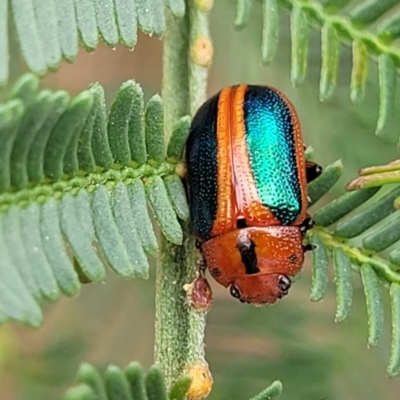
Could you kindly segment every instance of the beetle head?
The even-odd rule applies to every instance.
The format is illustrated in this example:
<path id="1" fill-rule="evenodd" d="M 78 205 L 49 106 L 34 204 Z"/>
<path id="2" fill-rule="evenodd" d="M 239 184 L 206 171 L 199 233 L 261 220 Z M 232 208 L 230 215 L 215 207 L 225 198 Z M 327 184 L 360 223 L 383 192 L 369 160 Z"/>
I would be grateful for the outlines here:
<path id="1" fill-rule="evenodd" d="M 239 229 L 211 239 L 202 244 L 202 250 L 208 268 L 212 276 L 221 284 L 226 287 L 230 287 L 231 294 L 242 301 L 257 304 L 273 303 L 278 299 L 286 295 L 290 286 L 290 277 L 296 275 L 301 269 L 304 258 L 304 250 L 302 242 L 302 233 L 298 226 L 272 226 L 268 227 L 252 227 Z"/>
<path id="2" fill-rule="evenodd" d="M 264 304 L 271 304 L 276 302 L 276 300 L 286 296 L 291 285 L 291 280 L 286 275 L 276 274 L 263 274 L 261 275 L 243 276 L 236 279 L 230 286 L 230 293 L 233 297 L 238 298 L 241 302 L 245 302 L 259 305 Z"/>

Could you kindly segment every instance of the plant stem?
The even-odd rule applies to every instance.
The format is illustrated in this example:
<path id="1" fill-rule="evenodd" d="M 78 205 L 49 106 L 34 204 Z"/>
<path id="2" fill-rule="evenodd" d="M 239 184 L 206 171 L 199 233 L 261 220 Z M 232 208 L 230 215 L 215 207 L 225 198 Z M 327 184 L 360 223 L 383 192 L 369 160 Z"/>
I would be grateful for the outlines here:
<path id="1" fill-rule="evenodd" d="M 189 81 L 188 77 L 189 71 L 188 61 L 189 41 L 189 20 L 187 10 L 185 15 L 181 20 L 175 19 L 168 9 L 166 12 L 166 29 L 163 41 L 164 46 L 163 61 L 163 83 L 162 94 L 164 106 L 164 130 L 167 143 L 175 122 L 181 117 L 190 113 L 189 108 Z"/>
<path id="2" fill-rule="evenodd" d="M 189 305 L 184 285 L 190 283 L 196 278 L 197 272 L 194 238 L 191 232 L 190 224 L 182 224 L 184 237 L 182 246 L 174 245 L 162 238 L 162 255 L 157 267 L 156 288 L 155 360 L 162 367 L 168 389 L 183 373 L 189 373 L 193 365 L 206 365 L 204 358 L 204 344 L 205 312 L 196 310 Z M 167 24 L 164 40 L 163 94 L 164 108 L 164 122 L 166 141 L 169 139 L 173 126 L 181 116 L 188 115 L 193 109 L 190 96 L 190 83 L 197 82 L 195 87 L 205 94 L 206 74 L 202 73 L 201 79 L 193 78 L 193 74 L 189 74 L 190 28 L 190 21 L 191 9 L 195 6 L 188 2 L 185 18 L 179 20 L 175 18 L 167 11 L 166 20 Z M 196 101 L 197 108 L 200 101 Z"/>

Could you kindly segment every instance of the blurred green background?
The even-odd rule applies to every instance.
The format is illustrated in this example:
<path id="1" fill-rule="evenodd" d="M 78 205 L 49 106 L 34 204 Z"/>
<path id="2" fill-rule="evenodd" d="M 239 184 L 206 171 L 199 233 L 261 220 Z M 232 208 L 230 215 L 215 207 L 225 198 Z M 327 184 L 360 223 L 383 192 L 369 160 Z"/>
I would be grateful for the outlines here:
<path id="1" fill-rule="evenodd" d="M 354 275 L 355 295 L 352 316 L 346 323 L 334 324 L 334 282 L 330 282 L 328 294 L 321 303 L 314 304 L 309 301 L 310 267 L 308 258 L 301 277 L 292 288 L 289 296 L 275 306 L 258 308 L 241 304 L 229 296 L 228 292 L 212 283 L 214 291 L 214 304 L 209 314 L 206 336 L 206 353 L 215 382 L 210 400 L 248 399 L 277 378 L 284 383 L 283 400 L 354 400 L 399 400 L 400 379 L 388 380 L 385 376 L 390 344 L 389 306 L 387 312 L 385 335 L 378 349 L 366 350 L 367 333 L 366 308 L 359 275 Z M 57 400 L 73 381 L 77 368 L 83 360 L 102 368 L 111 363 L 123 366 L 135 359 L 147 367 L 152 364 L 154 328 L 154 267 L 150 281 L 123 282 L 109 272 L 104 284 L 88 284 L 76 299 L 63 299 L 54 305 L 46 307 L 45 326 L 36 330 L 11 325 L 0 329 L 0 363 L 1 369 L 0 400 Z M 271 85 L 283 91 L 291 100 L 299 113 L 305 141 L 315 149 L 315 159 L 323 166 L 341 158 L 345 167 L 345 174 L 332 192 L 332 197 L 342 192 L 344 185 L 363 166 L 382 163 L 395 159 L 399 120 L 393 121 L 393 135 L 383 140 L 374 137 L 378 100 L 378 80 L 376 64 L 371 61 L 365 101 L 361 107 L 351 106 L 349 98 L 351 54 L 348 48 L 342 48 L 337 90 L 329 103 L 321 104 L 318 99 L 320 60 L 320 40 L 318 32 L 313 31 L 310 40 L 309 64 L 306 82 L 298 89 L 291 88 L 290 79 L 290 39 L 288 14 L 283 14 L 279 47 L 276 60 L 271 67 L 262 66 L 260 61 L 261 27 L 261 5 L 254 4 L 250 26 L 240 32 L 233 30 L 234 0 L 217 0 L 211 15 L 211 32 L 214 44 L 214 62 L 211 68 L 208 91 L 210 96 L 224 86 L 242 82 Z M 112 50 L 101 45 L 92 55 L 82 51 L 75 63 L 62 65 L 59 70 L 43 79 L 43 86 L 68 90 L 74 95 L 92 82 L 98 81 L 105 87 L 109 101 L 122 81 L 133 78 L 142 84 L 147 97 L 161 90 L 162 70 L 162 41 L 141 35 L 135 50 L 131 52 L 122 47 Z M 22 62 L 16 54 L 12 60 L 12 72 L 15 79 L 25 70 Z"/>

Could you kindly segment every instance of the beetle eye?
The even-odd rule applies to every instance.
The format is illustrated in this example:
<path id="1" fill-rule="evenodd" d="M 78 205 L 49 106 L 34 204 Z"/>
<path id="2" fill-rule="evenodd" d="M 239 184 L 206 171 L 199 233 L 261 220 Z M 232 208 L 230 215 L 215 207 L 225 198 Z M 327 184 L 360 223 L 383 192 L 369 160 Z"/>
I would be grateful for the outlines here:
<path id="1" fill-rule="evenodd" d="M 232 284 L 230 287 L 230 293 L 234 298 L 238 298 L 238 300 L 241 296 L 241 294 L 239 289 L 236 285 Z"/>
<path id="2" fill-rule="evenodd" d="M 291 286 L 291 282 L 289 278 L 288 277 L 284 275 L 280 275 L 278 279 L 278 284 L 283 294 L 287 294 L 288 291 Z"/>

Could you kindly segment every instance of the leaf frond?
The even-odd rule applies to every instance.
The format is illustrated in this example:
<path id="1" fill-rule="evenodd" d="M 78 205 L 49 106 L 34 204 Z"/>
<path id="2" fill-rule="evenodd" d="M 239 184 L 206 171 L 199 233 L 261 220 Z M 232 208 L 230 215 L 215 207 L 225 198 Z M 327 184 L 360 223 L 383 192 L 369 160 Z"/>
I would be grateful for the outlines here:
<path id="1" fill-rule="evenodd" d="M 379 72 L 379 113 L 375 131 L 378 136 L 385 136 L 389 130 L 389 123 L 393 120 L 395 90 L 400 60 L 400 49 L 396 41 L 400 36 L 400 14 L 396 7 L 399 3 L 394 0 L 371 0 L 363 2 L 352 7 L 350 0 L 333 1 L 329 0 L 318 1 L 288 0 L 260 0 L 263 11 L 263 20 L 261 52 L 261 59 L 268 64 L 273 62 L 279 39 L 279 7 L 289 10 L 291 23 L 291 81 L 294 86 L 301 84 L 306 76 L 310 28 L 321 30 L 321 68 L 319 90 L 320 101 L 328 101 L 334 94 L 342 45 L 351 46 L 353 55 L 350 90 L 350 100 L 357 105 L 361 104 L 364 98 L 369 59 L 377 61 Z M 237 0 L 235 26 L 240 30 L 249 22 L 250 9 L 256 3 L 245 0 Z"/>
<path id="2" fill-rule="evenodd" d="M 88 51 L 94 51 L 99 43 L 99 37 L 108 47 L 115 48 L 119 43 L 132 50 L 137 42 L 137 32 L 138 28 L 144 33 L 149 35 L 162 36 L 165 29 L 165 23 L 164 10 L 166 5 L 170 10 L 175 18 L 182 18 L 185 13 L 185 2 L 181 0 L 164 0 L 147 0 L 101 0 L 93 2 L 92 0 L 68 0 L 55 2 L 48 0 L 13 0 L 1 2 L 0 9 L 0 88 L 7 83 L 9 75 L 9 49 L 8 26 L 13 25 L 15 29 L 15 34 L 20 45 L 20 51 L 29 69 L 41 77 L 49 71 L 56 70 L 64 60 L 71 62 L 76 58 L 80 45 Z M 14 20 L 12 25 L 8 20 L 9 16 Z"/>
<path id="3" fill-rule="evenodd" d="M 54 302 L 62 294 L 73 296 L 79 292 L 82 283 L 104 280 L 106 264 L 123 279 L 148 278 L 149 265 L 147 257 L 158 252 L 158 245 L 148 206 L 166 238 L 176 244 L 182 243 L 182 230 L 179 221 L 187 221 L 189 214 L 185 191 L 181 179 L 177 176 L 190 123 L 189 116 L 178 120 L 166 153 L 163 138 L 163 107 L 161 98 L 155 95 L 145 106 L 141 87 L 133 81 L 124 82 L 118 91 L 107 117 L 103 88 L 98 84 L 94 84 L 73 98 L 63 91 L 40 90 L 37 77 L 29 74 L 20 79 L 12 89 L 8 101 L 0 107 L 0 247 L 3 255 L 0 261 L 1 292 L 0 297 L 0 322 L 9 319 L 37 326 L 43 321 L 39 305 L 44 301 Z"/>
<path id="4" fill-rule="evenodd" d="M 141 365 L 135 362 L 131 362 L 126 368 L 122 369 L 114 365 L 109 365 L 106 370 L 103 378 L 99 373 L 92 365 L 86 363 L 82 364 L 78 371 L 76 381 L 76 386 L 68 390 L 63 399 L 66 400 L 79 400 L 94 399 L 101 400 L 124 399 L 128 400 L 132 399 L 139 400 L 185 400 L 191 383 L 191 379 L 183 374 L 172 386 L 169 392 L 166 388 L 163 375 L 159 367 L 155 365 L 149 368 L 148 372 L 145 374 Z"/>
<path id="5" fill-rule="evenodd" d="M 103 377 L 92 365 L 83 362 L 78 371 L 75 386 L 69 389 L 63 398 L 65 400 L 84 400 L 88 399 L 107 400 L 117 399 L 136 400 L 193 400 L 201 398 L 195 394 L 191 388 L 192 379 L 186 375 L 180 376 L 172 385 L 169 391 L 167 391 L 163 375 L 161 369 L 156 365 L 151 366 L 145 374 L 142 367 L 138 362 L 131 362 L 128 366 L 122 369 L 114 365 L 109 365 L 106 369 Z M 282 383 L 279 381 L 274 381 L 271 385 L 249 400 L 270 400 L 279 398 L 282 392 Z"/>
<path id="6" fill-rule="evenodd" d="M 333 259 L 336 289 L 336 322 L 346 320 L 350 314 L 353 294 L 352 270 L 357 271 L 361 276 L 365 294 L 368 320 L 368 347 L 377 346 L 382 335 L 384 313 L 382 295 L 382 288 L 389 289 L 392 311 L 392 344 L 387 375 L 394 376 L 400 375 L 400 325 L 398 321 L 400 271 L 399 248 L 394 247 L 400 239 L 399 218 L 396 202 L 400 194 L 400 187 L 396 186 L 390 190 L 382 185 L 394 182 L 392 177 L 381 178 L 385 174 L 393 174 L 399 169 L 399 162 L 395 161 L 384 166 L 366 168 L 360 171 L 360 176 L 347 185 L 347 190 L 355 190 L 344 194 L 317 211 L 314 215 L 316 225 L 308 237 L 315 248 L 312 253 L 313 267 L 310 300 L 319 302 L 324 297 L 328 282 L 328 272 L 329 258 Z M 313 184 L 317 189 L 321 188 L 319 194 L 328 187 L 328 182 L 324 188 L 323 182 L 331 180 L 331 170 L 327 167 L 325 171 Z M 380 253 L 389 248 L 393 249 L 387 255 Z M 396 183 L 400 183 L 398 177 Z"/>

